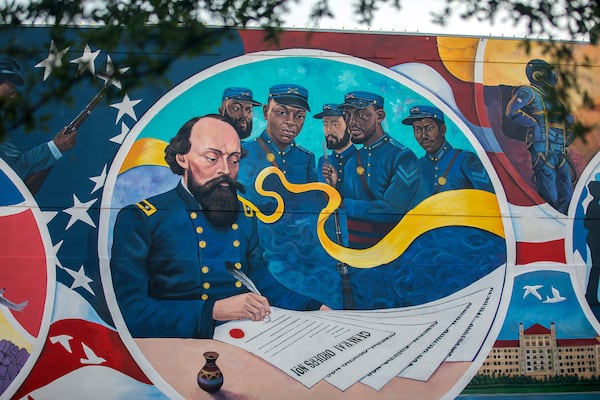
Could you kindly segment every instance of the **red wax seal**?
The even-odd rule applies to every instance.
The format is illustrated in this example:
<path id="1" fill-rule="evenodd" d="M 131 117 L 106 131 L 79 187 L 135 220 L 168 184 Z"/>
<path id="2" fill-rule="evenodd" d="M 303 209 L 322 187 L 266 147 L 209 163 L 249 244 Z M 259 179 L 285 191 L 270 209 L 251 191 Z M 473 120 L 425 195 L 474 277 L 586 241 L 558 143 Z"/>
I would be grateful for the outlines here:
<path id="1" fill-rule="evenodd" d="M 235 339 L 240 339 L 244 337 L 245 336 L 244 331 L 238 328 L 234 328 L 229 331 L 230 336 Z"/>

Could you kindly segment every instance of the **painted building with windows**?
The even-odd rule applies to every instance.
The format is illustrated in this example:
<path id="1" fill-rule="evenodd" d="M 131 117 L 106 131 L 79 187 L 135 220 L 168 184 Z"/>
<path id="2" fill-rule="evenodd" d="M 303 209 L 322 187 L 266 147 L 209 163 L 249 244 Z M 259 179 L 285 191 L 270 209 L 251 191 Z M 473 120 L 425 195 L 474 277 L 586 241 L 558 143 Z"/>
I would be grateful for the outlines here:
<path id="1" fill-rule="evenodd" d="M 521 322 L 519 332 L 519 340 L 497 340 L 478 373 L 485 375 L 503 375 L 516 376 L 521 375 L 544 379 L 552 376 L 563 375 L 590 378 L 598 375 L 600 355 L 600 338 L 557 339 L 555 323 L 551 323 L 550 329 L 539 324 L 534 324 L 525 330 Z"/>

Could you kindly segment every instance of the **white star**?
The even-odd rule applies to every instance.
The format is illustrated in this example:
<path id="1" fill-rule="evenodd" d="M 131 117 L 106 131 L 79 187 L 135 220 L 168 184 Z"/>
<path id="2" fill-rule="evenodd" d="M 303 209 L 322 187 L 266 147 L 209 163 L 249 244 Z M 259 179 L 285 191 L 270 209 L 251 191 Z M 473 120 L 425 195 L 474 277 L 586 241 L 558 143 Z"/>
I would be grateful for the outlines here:
<path id="1" fill-rule="evenodd" d="M 85 289 L 94 296 L 95 294 L 89 285 L 90 282 L 94 281 L 85 275 L 84 267 L 85 266 L 81 265 L 79 270 L 75 271 L 65 267 L 65 271 L 73 278 L 73 282 L 69 288 L 74 289 L 81 287 Z"/>
<path id="2" fill-rule="evenodd" d="M 59 213 L 55 211 L 41 211 L 41 219 L 44 223 L 46 225 Z"/>
<path id="3" fill-rule="evenodd" d="M 137 117 L 133 109 L 134 106 L 138 104 L 142 100 L 130 100 L 127 93 L 123 96 L 123 101 L 120 103 L 111 104 L 110 106 L 119 110 L 116 119 L 115 124 L 121 119 L 123 115 L 128 115 L 136 121 L 137 121 Z"/>
<path id="4" fill-rule="evenodd" d="M 122 88 L 121 82 L 114 77 L 115 73 L 114 65 L 110 55 L 107 55 L 106 68 L 105 72 L 96 75 L 105 82 L 105 85 L 111 84 L 118 89 Z M 118 70 L 120 76 L 126 72 L 131 68 L 128 67 L 123 67 Z"/>
<path id="5" fill-rule="evenodd" d="M 103 187 L 106 179 L 106 171 L 107 165 L 105 164 L 101 173 L 99 176 L 92 177 L 88 178 L 93 182 L 95 183 L 95 185 L 90 194 L 92 194 Z"/>
<path id="6" fill-rule="evenodd" d="M 54 69 L 62 67 L 62 59 L 64 55 L 69 49 L 71 47 L 67 47 L 61 51 L 57 51 L 54 41 L 52 40 L 47 58 L 35 65 L 35 67 L 44 68 L 44 75 L 43 80 L 45 81 L 50 75 Z"/>
<path id="7" fill-rule="evenodd" d="M 71 217 L 66 226 L 65 230 L 68 230 L 73 224 L 79 220 L 95 228 L 96 226 L 91 218 L 88 213 L 89 208 L 97 201 L 97 199 L 93 199 L 83 204 L 73 193 L 73 206 L 62 211 L 72 216 Z"/>
<path id="8" fill-rule="evenodd" d="M 53 247 L 56 260 L 55 262 L 55 266 L 60 267 L 58 268 L 64 269 L 57 255 L 59 251 L 63 244 L 63 240 L 62 240 L 57 243 Z"/>
<path id="9" fill-rule="evenodd" d="M 79 75 L 87 69 L 88 69 L 93 76 L 95 76 L 95 60 L 99 54 L 101 50 L 99 50 L 92 52 L 88 44 L 85 45 L 84 51 L 81 57 L 72 60 L 69 62 L 78 64 L 77 76 Z"/>
<path id="10" fill-rule="evenodd" d="M 111 141 L 118 144 L 122 144 L 125 138 L 129 132 L 130 130 L 128 126 L 124 123 L 122 121 L 121 128 L 121 132 L 119 135 L 115 136 L 109 140 Z"/>

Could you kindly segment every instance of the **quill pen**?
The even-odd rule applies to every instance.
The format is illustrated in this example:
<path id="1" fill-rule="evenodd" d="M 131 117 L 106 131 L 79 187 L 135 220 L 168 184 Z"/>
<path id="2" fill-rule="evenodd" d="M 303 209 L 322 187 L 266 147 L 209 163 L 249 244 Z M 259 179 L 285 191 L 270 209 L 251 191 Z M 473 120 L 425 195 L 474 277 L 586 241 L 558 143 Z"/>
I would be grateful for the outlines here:
<path id="1" fill-rule="evenodd" d="M 231 274 L 252 292 L 258 295 L 261 295 L 260 291 L 256 287 L 252 281 L 246 274 L 239 270 L 235 268 L 234 264 L 228 261 L 225 261 L 227 271 Z"/>
<path id="2" fill-rule="evenodd" d="M 239 270 L 235 268 L 234 264 L 228 261 L 225 261 L 226 270 L 235 278 L 238 280 L 247 288 L 253 293 L 258 295 L 262 295 L 250 278 L 246 274 Z M 271 318 L 268 314 L 265 318 L 265 322 L 270 322 Z"/>

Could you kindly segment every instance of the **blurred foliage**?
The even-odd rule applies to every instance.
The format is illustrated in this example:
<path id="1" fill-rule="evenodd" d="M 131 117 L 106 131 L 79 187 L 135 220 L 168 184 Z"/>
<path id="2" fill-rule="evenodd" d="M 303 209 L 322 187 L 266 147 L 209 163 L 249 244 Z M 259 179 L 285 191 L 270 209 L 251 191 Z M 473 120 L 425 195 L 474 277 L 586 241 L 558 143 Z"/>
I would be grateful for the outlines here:
<path id="1" fill-rule="evenodd" d="M 159 79 L 177 57 L 205 53 L 227 38 L 227 31 L 236 28 L 254 27 L 264 29 L 266 41 L 277 41 L 291 7 L 301 0 L 65 0 L 58 2 L 54 0 L 4 0 L 0 5 L 0 29 L 11 29 L 41 25 L 51 28 L 51 39 L 65 47 L 74 40 L 64 38 L 65 26 L 91 26 L 95 29 L 81 29 L 79 43 L 93 43 L 96 48 L 109 49 L 116 47 L 138 49 L 148 47 L 165 49 L 169 56 L 151 57 L 140 52 L 131 52 L 121 56 L 120 64 L 129 66 L 136 73 L 125 77 L 124 84 L 130 87 L 147 84 L 149 80 Z M 531 38 L 542 34 L 552 38 L 551 32 L 565 33 L 573 38 L 585 35 L 595 44 L 598 40 L 600 10 L 598 1 L 536 0 L 531 1 L 507 0 L 446 0 L 437 11 L 428 17 L 442 26 L 450 16 L 458 15 L 463 18 L 494 22 L 501 18 L 511 18 L 515 25 L 526 24 Z M 5 128 L 23 125 L 31 130 L 44 121 L 44 117 L 33 118 L 34 112 L 39 105 L 58 94 L 63 102 L 70 102 L 69 89 L 76 84 L 68 74 L 56 72 L 53 76 L 53 82 L 46 93 L 31 101 L 24 92 L 10 105 L 5 105 L 3 119 Z M 577 68 L 585 67 L 586 61 L 574 63 L 572 50 L 567 41 L 543 41 L 547 48 L 548 62 L 556 66 L 561 80 L 561 87 L 556 91 L 560 101 L 569 105 L 569 94 L 574 90 L 587 102 L 587 106 L 594 107 L 592 98 L 577 78 Z M 359 22 L 370 24 L 377 10 L 384 4 L 400 10 L 408 1 L 396 0 L 348 0 Z M 326 17 L 335 18 L 335 7 L 330 0 L 306 0 L 313 26 Z M 3 43 L 1 52 L 15 55 L 32 56 L 27 49 L 11 47 L 11 43 Z M 577 132 L 580 136 L 587 130 L 581 126 Z M 523 39 L 523 45 L 528 46 L 529 39 Z"/>

